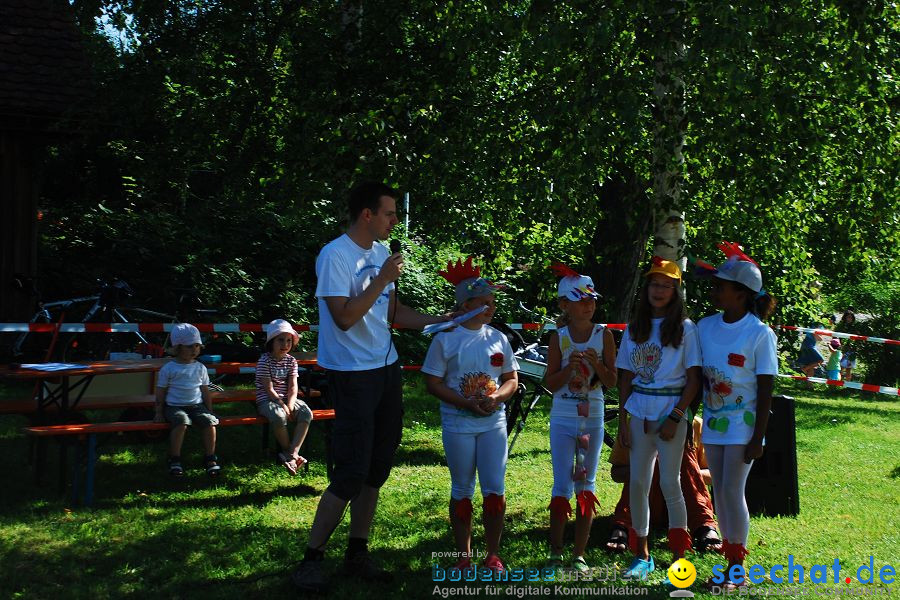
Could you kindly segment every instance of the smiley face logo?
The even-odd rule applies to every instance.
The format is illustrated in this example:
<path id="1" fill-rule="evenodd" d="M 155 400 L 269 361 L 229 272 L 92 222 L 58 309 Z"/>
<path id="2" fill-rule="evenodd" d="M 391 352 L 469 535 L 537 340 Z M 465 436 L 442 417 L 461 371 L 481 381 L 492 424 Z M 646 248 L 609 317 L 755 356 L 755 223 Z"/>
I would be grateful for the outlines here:
<path id="1" fill-rule="evenodd" d="M 667 572 L 669 580 L 675 588 L 687 588 L 695 581 L 697 573 L 693 564 L 685 559 L 681 558 L 674 562 L 669 568 Z"/>

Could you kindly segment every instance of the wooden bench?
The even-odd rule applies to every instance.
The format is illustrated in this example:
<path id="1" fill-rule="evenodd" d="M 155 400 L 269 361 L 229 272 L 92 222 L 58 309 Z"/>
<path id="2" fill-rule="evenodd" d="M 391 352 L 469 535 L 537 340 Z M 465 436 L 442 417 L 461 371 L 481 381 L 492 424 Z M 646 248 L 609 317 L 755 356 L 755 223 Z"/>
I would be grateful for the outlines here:
<path id="1" fill-rule="evenodd" d="M 170 424 L 151 421 L 123 421 L 121 422 L 73 424 L 33 426 L 23 428 L 24 433 L 43 439 L 62 436 L 75 436 L 82 441 L 86 441 L 87 447 L 83 505 L 90 506 L 93 501 L 94 472 L 97 455 L 96 450 L 96 435 L 112 433 L 121 435 L 128 432 L 153 431 L 162 431 L 170 429 Z M 219 418 L 219 427 L 247 425 L 268 425 L 267 419 L 259 415 L 250 415 L 246 416 L 231 416 Z M 335 419 L 334 409 L 312 410 L 314 421 L 326 421 Z M 77 503 L 79 494 L 78 476 L 79 456 L 75 457 L 75 475 L 73 481 L 73 501 Z M 326 466 L 329 477 L 332 469 L 329 438 L 326 432 Z"/>
<path id="2" fill-rule="evenodd" d="M 72 410 L 78 411 L 137 408 L 153 408 L 155 404 L 155 395 L 151 394 L 143 394 L 84 398 Z M 240 389 L 236 390 L 212 391 L 211 398 L 213 404 L 240 402 L 256 402 L 256 389 Z M 0 414 L 21 414 L 28 415 L 38 412 L 36 400 L 2 400 L 0 404 Z M 321 397 L 321 391 L 312 389 L 309 396 L 311 399 Z M 44 409 L 44 412 L 53 413 L 58 412 L 58 407 L 54 405 Z M 301 389 L 298 393 L 299 399 L 307 398 Z"/>

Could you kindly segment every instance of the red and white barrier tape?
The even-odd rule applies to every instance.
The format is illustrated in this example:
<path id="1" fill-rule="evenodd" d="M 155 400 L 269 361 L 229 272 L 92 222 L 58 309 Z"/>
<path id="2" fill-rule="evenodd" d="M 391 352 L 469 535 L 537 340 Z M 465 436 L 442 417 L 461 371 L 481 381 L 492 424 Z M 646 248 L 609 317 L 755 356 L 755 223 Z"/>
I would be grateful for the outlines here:
<path id="1" fill-rule="evenodd" d="M 172 323 L 64 323 L 60 324 L 52 323 L 0 323 L 0 332 L 30 332 L 53 333 L 58 328 L 61 333 L 81 333 L 88 332 L 111 333 L 169 333 L 176 324 Z M 266 331 L 267 324 L 221 323 L 194 323 L 201 333 L 223 333 L 262 332 Z M 318 325 L 300 324 L 293 324 L 294 329 L 299 332 L 308 331 L 318 331 Z"/>
<path id="2" fill-rule="evenodd" d="M 896 396 L 900 395 L 898 388 L 861 383 L 852 381 L 832 380 L 824 378 L 779 374 L 778 377 L 788 378 L 833 386 L 860 390 L 869 392 L 887 394 L 887 395 Z"/>
<path id="3" fill-rule="evenodd" d="M 833 331 L 783 325 L 778 327 L 785 330 L 796 331 L 807 333 L 812 333 L 826 336 L 849 339 L 855 341 L 866 341 L 890 345 L 900 345 L 900 340 L 869 336 L 865 336 Z"/>
<path id="4" fill-rule="evenodd" d="M 169 323 L 0 323 L 0 332 L 26 332 L 53 333 L 58 328 L 61 333 L 80 333 L 89 332 L 112 333 L 169 333 L 175 324 Z M 865 341 L 889 345 L 900 345 L 900 340 L 870 336 L 866 336 L 793 326 L 775 326 L 781 329 L 848 339 L 855 341 Z M 268 324 L 224 323 L 197 323 L 193 324 L 203 333 L 221 333 L 264 332 Z M 509 328 L 530 331 L 536 331 L 541 329 L 543 325 L 536 323 L 510 323 Z M 310 324 L 291 324 L 297 332 L 318 331 L 318 325 Z M 625 329 L 626 324 L 603 324 L 609 328 L 620 331 Z M 548 331 L 557 329 L 554 324 L 544 324 L 543 329 Z"/>

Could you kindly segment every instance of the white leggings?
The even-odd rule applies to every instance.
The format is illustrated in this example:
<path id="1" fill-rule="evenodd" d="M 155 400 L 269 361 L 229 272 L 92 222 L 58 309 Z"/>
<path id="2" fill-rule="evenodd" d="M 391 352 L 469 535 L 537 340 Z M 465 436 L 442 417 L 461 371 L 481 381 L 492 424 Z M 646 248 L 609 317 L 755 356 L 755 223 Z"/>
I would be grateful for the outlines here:
<path id="1" fill-rule="evenodd" d="M 745 496 L 745 486 L 752 464 L 744 463 L 745 445 L 720 445 L 706 444 L 705 451 L 712 478 L 715 510 L 723 537 L 731 543 L 746 546 L 748 537 L 750 518 Z"/>
<path id="2" fill-rule="evenodd" d="M 603 421 L 595 421 L 580 428 L 576 419 L 562 419 L 559 421 L 551 420 L 550 432 L 551 457 L 553 473 L 553 485 L 551 495 L 570 498 L 575 494 L 584 490 L 595 492 L 596 473 L 604 438 Z M 585 451 L 584 466 L 586 470 L 585 480 L 573 481 L 573 469 L 576 459 L 576 436 L 586 433 L 590 435 L 588 447 Z"/>
<path id="3" fill-rule="evenodd" d="M 504 426 L 487 431 L 474 433 L 442 432 L 443 444 L 451 478 L 451 498 L 455 500 L 471 499 L 474 494 L 477 469 L 482 495 L 486 497 L 490 494 L 504 495 L 507 457 L 507 434 Z"/>
<path id="4" fill-rule="evenodd" d="M 666 503 L 670 528 L 687 529 L 687 515 L 685 502 L 680 482 L 680 472 L 688 423 L 684 418 L 680 421 L 672 439 L 665 441 L 658 436 L 659 421 L 647 422 L 648 431 L 644 434 L 644 419 L 632 417 L 629 423 L 631 437 L 630 462 L 629 503 L 632 520 L 632 527 L 638 537 L 647 537 L 649 532 L 649 494 L 654 466 L 654 460 L 658 455 L 661 492 Z"/>

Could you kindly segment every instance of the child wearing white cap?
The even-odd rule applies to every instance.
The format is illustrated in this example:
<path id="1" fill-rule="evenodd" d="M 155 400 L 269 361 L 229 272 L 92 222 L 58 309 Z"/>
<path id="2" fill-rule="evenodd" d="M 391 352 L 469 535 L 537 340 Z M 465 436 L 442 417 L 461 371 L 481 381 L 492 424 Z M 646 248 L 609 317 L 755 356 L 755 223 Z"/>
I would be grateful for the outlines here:
<path id="1" fill-rule="evenodd" d="M 467 312 L 484 306 L 484 311 L 450 331 L 438 333 L 432 341 L 422 367 L 428 392 L 440 400 L 443 445 L 451 478 L 449 516 L 459 559 L 454 568 L 462 571 L 472 568 L 472 505 L 477 473 L 483 499 L 482 515 L 486 547 L 485 568 L 501 573 L 505 568 L 498 555 L 506 505 L 505 480 L 507 457 L 507 435 L 504 404 L 516 391 L 518 365 L 507 337 L 489 325 L 495 310 L 494 291 L 499 287 L 480 277 L 480 267 L 472 267 L 472 258 L 468 257 L 466 262 L 448 263 L 448 269 L 439 273 L 455 286 L 455 299 L 458 307 Z"/>
<path id="2" fill-rule="evenodd" d="M 307 404 L 298 398 L 298 367 L 296 359 L 289 353 L 299 340 L 299 336 L 289 323 L 282 319 L 275 319 L 267 327 L 266 352 L 262 354 L 257 364 L 255 378 L 257 393 L 256 407 L 259 413 L 268 419 L 274 436 L 282 450 L 278 455 L 279 460 L 291 475 L 296 475 L 299 467 L 303 466 L 308 461 L 298 453 L 306 436 L 313 415 Z M 296 421 L 293 438 L 289 437 L 287 426 L 288 421 Z"/>
<path id="3" fill-rule="evenodd" d="M 576 496 L 575 537 L 571 567 L 582 574 L 591 570 L 584 557 L 593 518 L 599 505 L 595 494 L 596 474 L 603 442 L 604 396 L 602 386 L 615 387 L 617 378 L 615 342 L 610 330 L 592 322 L 598 296 L 590 277 L 578 273 L 562 264 L 557 263 L 552 266 L 555 273 L 562 277 L 558 286 L 559 305 L 563 312 L 563 320 L 548 342 L 548 355 L 545 385 L 554 393 L 550 416 L 550 440 L 553 481 L 550 504 L 550 557 L 547 566 L 556 569 L 563 567 L 564 531 L 571 512 L 570 497 Z"/>
<path id="4" fill-rule="evenodd" d="M 184 473 L 180 455 L 185 433 L 189 425 L 196 425 L 201 428 L 205 453 L 205 469 L 210 478 L 218 476 L 221 470 L 215 451 L 217 417 L 213 414 L 211 398 L 209 392 L 209 378 L 206 366 L 196 360 L 202 347 L 199 330 L 193 325 L 181 323 L 174 326 L 170 336 L 175 359 L 164 364 L 157 377 L 155 422 L 171 422 L 170 447 L 168 463 L 170 476 L 181 477 Z"/>
<path id="5" fill-rule="evenodd" d="M 714 503 L 723 537 L 722 552 L 728 563 L 726 574 L 736 565 L 742 565 L 746 555 L 750 520 L 745 495 L 745 486 L 753 461 L 761 456 L 772 399 L 774 377 L 779 372 L 775 333 L 762 321 L 774 310 L 775 301 L 763 288 L 760 267 L 733 242 L 722 242 L 719 246 L 728 259 L 717 268 L 698 262 L 703 274 L 713 275 L 711 297 L 713 303 L 721 312 L 701 320 L 698 326 L 703 365 L 704 389 L 702 438 L 713 482 Z M 722 587 L 730 592 L 747 584 L 745 579 L 737 581 L 726 580 Z"/>

